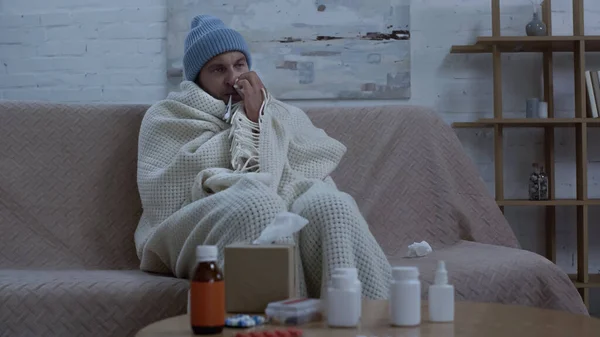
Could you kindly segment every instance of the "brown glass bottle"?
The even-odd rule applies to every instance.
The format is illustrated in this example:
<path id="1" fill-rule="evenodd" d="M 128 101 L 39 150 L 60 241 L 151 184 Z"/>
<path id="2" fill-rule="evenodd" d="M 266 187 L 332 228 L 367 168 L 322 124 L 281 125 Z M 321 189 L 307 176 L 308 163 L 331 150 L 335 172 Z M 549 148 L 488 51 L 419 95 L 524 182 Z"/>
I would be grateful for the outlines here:
<path id="1" fill-rule="evenodd" d="M 197 265 L 190 282 L 190 317 L 192 330 L 195 335 L 203 335 L 218 334 L 222 332 L 225 324 L 225 301 L 224 278 L 222 273 L 217 264 L 218 251 L 216 246 L 202 245 L 197 247 L 196 252 L 196 257 Z"/>

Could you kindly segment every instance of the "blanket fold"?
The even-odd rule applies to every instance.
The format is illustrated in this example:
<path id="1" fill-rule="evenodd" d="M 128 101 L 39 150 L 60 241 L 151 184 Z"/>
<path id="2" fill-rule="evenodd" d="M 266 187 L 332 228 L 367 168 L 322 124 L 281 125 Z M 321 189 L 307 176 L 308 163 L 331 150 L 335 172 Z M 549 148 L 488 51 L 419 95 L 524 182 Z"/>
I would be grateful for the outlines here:
<path id="1" fill-rule="evenodd" d="M 236 110 L 231 119 L 232 128 L 231 126 L 230 138 L 232 142 L 231 147 L 232 159 L 231 163 L 234 170 L 240 172 L 249 172 L 259 170 L 259 158 L 258 151 L 260 139 L 260 124 L 250 120 L 246 115 L 242 104 Z M 264 114 L 264 105 L 271 99 L 263 88 L 263 104 L 259 112 L 261 115 Z"/>
<path id="2" fill-rule="evenodd" d="M 391 275 L 389 262 L 373 236 L 353 199 L 347 194 L 337 190 L 330 175 L 339 163 L 346 150 L 345 146 L 314 126 L 304 111 L 272 98 L 266 99 L 261 113 L 256 153 L 238 152 L 247 161 L 256 156 L 256 164 L 249 173 L 248 166 L 234 167 L 238 162 L 232 159 L 232 152 L 237 153 L 230 125 L 223 120 L 226 110 L 225 104 L 209 95 L 192 82 L 184 81 L 181 85 L 181 92 L 169 94 L 166 99 L 155 104 L 149 109 L 142 123 L 139 140 L 138 183 L 144 211 L 135 234 L 136 246 L 143 270 L 158 272 L 173 272 L 177 277 L 188 278 L 195 267 L 195 246 L 201 244 L 213 244 L 219 247 L 222 265 L 223 250 L 226 245 L 239 242 L 252 242 L 269 223 L 281 212 L 292 211 L 309 220 L 309 224 L 293 237 L 285 238 L 281 241 L 299 244 L 300 257 L 301 293 L 318 297 L 322 275 L 328 277 L 329 271 L 336 267 L 357 267 L 363 285 L 363 294 L 370 298 L 387 298 L 389 280 Z M 233 116 L 240 113 L 241 103 L 234 106 Z"/>

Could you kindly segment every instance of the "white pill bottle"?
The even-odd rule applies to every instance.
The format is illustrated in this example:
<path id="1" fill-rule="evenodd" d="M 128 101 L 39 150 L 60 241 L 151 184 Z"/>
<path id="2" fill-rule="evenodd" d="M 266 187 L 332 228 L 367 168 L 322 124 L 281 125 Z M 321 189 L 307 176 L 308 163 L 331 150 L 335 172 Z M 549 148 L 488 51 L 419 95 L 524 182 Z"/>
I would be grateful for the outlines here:
<path id="1" fill-rule="evenodd" d="M 392 272 L 393 282 L 392 280 L 390 299 L 389 303 L 390 307 L 390 323 L 394 326 L 403 326 L 407 327 L 414 326 L 418 326 L 421 322 L 421 283 L 419 279 L 419 271 L 417 267 L 393 267 Z"/>

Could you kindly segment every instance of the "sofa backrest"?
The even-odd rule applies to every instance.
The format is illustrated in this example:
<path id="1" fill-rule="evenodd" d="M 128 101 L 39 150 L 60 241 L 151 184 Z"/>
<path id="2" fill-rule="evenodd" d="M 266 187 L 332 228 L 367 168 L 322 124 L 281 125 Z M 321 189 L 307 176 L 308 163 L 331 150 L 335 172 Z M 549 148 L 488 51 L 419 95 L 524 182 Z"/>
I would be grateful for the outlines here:
<path id="1" fill-rule="evenodd" d="M 408 244 L 425 240 L 435 249 L 465 240 L 511 247 L 519 246 L 515 235 L 484 183 L 476 167 L 466 153 L 453 129 L 447 124 L 430 108 L 405 105 L 401 106 L 390 105 L 386 106 L 317 108 L 307 111 L 315 125 L 326 130 L 328 134 L 344 143 L 349 150 L 332 176 L 339 188 L 353 196 L 379 244 L 389 257 L 406 256 Z"/>
<path id="2" fill-rule="evenodd" d="M 141 121 L 148 105 L 85 105 L 0 101 L 0 232 L 4 240 L 0 246 L 0 268 L 34 267 L 97 268 L 139 268 L 133 236 L 142 211 L 136 184 L 137 138 Z M 388 255 L 404 254 L 407 244 L 425 239 L 433 245 L 450 244 L 462 239 L 512 246 L 517 245 L 514 235 L 451 130 L 429 109 L 406 106 L 356 108 L 313 108 L 306 111 L 316 125 L 346 145 L 349 150 L 333 176 L 339 188 L 353 196 L 368 222 L 376 238 Z"/>
<path id="3" fill-rule="evenodd" d="M 75 105 L 29 102 L 0 102 L 0 231 L 4 239 L 0 247 L 0 268 L 21 267 L 109 268 L 122 269 L 138 268 L 139 261 L 136 255 L 133 236 L 141 209 L 136 182 L 137 135 L 146 106 L 138 105 Z"/>

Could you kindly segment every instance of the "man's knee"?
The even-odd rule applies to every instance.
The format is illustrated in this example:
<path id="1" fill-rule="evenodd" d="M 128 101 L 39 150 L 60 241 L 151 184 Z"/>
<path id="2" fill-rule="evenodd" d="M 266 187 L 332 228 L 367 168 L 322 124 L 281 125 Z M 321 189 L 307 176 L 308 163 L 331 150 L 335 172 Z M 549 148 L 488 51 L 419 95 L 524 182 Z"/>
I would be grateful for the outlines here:
<path id="1" fill-rule="evenodd" d="M 355 216 L 355 204 L 353 200 L 348 194 L 335 191 L 323 191 L 307 194 L 298 199 L 292 206 L 292 212 L 293 212 L 311 220 L 317 219 L 321 220 L 340 222 L 346 222 Z"/>

